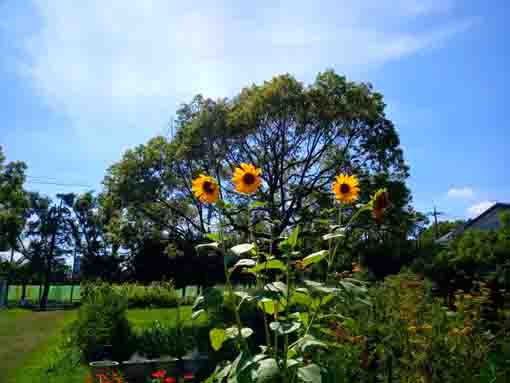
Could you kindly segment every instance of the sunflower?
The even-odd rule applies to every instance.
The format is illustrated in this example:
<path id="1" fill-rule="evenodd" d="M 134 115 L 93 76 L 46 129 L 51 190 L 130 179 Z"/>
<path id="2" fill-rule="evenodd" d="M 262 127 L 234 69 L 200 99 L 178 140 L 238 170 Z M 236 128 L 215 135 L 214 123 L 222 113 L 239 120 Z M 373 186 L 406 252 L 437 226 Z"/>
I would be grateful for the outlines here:
<path id="1" fill-rule="evenodd" d="M 336 195 L 336 199 L 343 203 L 348 203 L 352 202 L 358 198 L 359 190 L 359 183 L 356 177 L 354 176 L 344 174 L 340 174 L 340 175 L 336 177 L 336 180 L 333 184 L 332 190 Z"/>
<path id="2" fill-rule="evenodd" d="M 241 193 L 250 194 L 256 192 L 259 187 L 261 183 L 261 170 L 253 165 L 245 163 L 241 163 L 240 166 L 235 169 L 234 174 L 232 178 L 232 182 L 234 183 L 236 191 Z"/>
<path id="3" fill-rule="evenodd" d="M 381 222 L 383 214 L 388 207 L 389 203 L 389 196 L 386 188 L 378 190 L 375 194 L 372 199 L 372 214 L 376 222 Z"/>
<path id="4" fill-rule="evenodd" d="M 192 190 L 196 198 L 197 198 L 203 203 L 213 203 L 217 201 L 219 196 L 219 187 L 215 179 L 212 177 L 201 174 L 201 175 L 192 181 Z"/>

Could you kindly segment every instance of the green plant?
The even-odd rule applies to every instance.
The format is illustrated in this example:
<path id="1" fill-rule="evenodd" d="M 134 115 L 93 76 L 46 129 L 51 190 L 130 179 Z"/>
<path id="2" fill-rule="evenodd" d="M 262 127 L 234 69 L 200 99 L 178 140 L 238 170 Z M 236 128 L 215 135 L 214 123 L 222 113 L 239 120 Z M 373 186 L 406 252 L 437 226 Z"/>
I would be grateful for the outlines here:
<path id="1" fill-rule="evenodd" d="M 73 324 L 72 337 L 75 345 L 80 349 L 83 359 L 87 361 L 102 357 L 101 353 L 105 352 L 105 347 L 111 347 L 111 355 L 114 359 L 123 360 L 130 355 L 131 351 L 130 343 L 131 335 L 131 330 L 126 316 L 128 305 L 127 297 L 107 283 L 99 283 L 93 286 L 87 286 L 84 290 L 86 291 L 83 303 L 79 310 L 77 321 Z"/>
<path id="2" fill-rule="evenodd" d="M 128 299 L 128 304 L 129 308 L 138 308 L 155 307 L 168 308 L 177 307 L 179 299 L 175 290 L 173 282 L 154 282 L 147 286 L 136 284 L 124 284 L 115 286 L 115 288 L 120 290 Z"/>
<path id="3" fill-rule="evenodd" d="M 226 289 L 223 297 L 210 290 L 198 298 L 194 308 L 194 315 L 198 316 L 208 312 L 216 313 L 218 304 L 222 302 L 233 314 L 233 320 L 211 330 L 209 334 L 212 348 L 219 351 L 225 344 L 233 343 L 239 352 L 234 360 L 219 365 L 208 381 L 249 382 L 255 381 L 288 382 L 302 381 L 307 382 L 320 382 L 323 376 L 334 376 L 335 363 L 328 356 L 338 350 L 338 333 L 325 327 L 347 320 L 348 311 L 343 315 L 337 312 L 342 306 L 369 308 L 370 303 L 366 298 L 367 289 L 362 282 L 351 278 L 335 279 L 333 272 L 339 253 L 339 245 L 360 213 L 371 209 L 377 217 L 381 216 L 387 202 L 386 190 L 382 189 L 371 200 L 351 215 L 349 220 L 342 224 L 342 211 L 339 212 L 338 224 L 332 226 L 331 231 L 323 236 L 329 250 L 321 250 L 305 256 L 302 252 L 303 246 L 300 236 L 300 226 L 295 227 L 288 237 L 278 242 L 279 257 L 259 249 L 256 241 L 231 247 L 230 252 L 243 258 L 230 268 L 225 262 Z M 249 341 L 254 335 L 254 329 L 246 325 L 241 316 L 242 308 L 253 304 L 262 315 L 264 343 L 254 350 Z M 241 269 L 255 276 L 258 288 L 253 292 L 235 291 L 230 281 L 232 274 L 236 269 Z M 322 262 L 326 263 L 325 279 L 321 282 L 305 279 L 311 268 Z M 338 198 L 352 198 L 345 187 L 338 186 Z M 217 238 L 224 252 L 222 224 L 220 215 L 220 232 Z M 355 178 L 348 187 L 354 188 L 356 184 Z M 220 202 L 220 209 L 229 208 Z M 349 358 L 353 360 L 355 353 L 349 353 Z M 209 245 L 219 247 L 216 242 Z"/>
<path id="4" fill-rule="evenodd" d="M 151 326 L 143 330 L 140 334 L 136 336 L 136 340 L 137 350 L 150 358 L 165 356 L 181 357 L 196 347 L 197 343 L 194 336 L 194 329 L 190 327 L 174 326 L 155 320 Z"/>

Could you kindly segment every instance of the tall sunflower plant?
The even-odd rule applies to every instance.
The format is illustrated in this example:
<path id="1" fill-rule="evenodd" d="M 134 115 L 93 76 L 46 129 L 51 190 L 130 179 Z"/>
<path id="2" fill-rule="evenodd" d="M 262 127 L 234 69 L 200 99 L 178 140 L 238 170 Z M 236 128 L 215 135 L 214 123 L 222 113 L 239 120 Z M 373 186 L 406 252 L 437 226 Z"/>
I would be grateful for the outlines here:
<path id="1" fill-rule="evenodd" d="M 197 299 L 193 307 L 193 318 L 209 313 L 224 301 L 234 314 L 235 323 L 231 326 L 227 324 L 210 329 L 209 336 L 212 349 L 218 351 L 228 343 L 233 342 L 238 351 L 237 357 L 218 366 L 207 382 L 247 383 L 266 382 L 321 382 L 328 374 L 328 356 L 338 345 L 336 336 L 327 331 L 329 326 L 344 323 L 349 319 L 339 314 L 338 305 L 355 304 L 371 305 L 366 298 L 366 288 L 362 282 L 352 278 L 335 278 L 333 272 L 339 247 L 345 239 L 346 233 L 361 213 L 371 211 L 374 219 L 380 222 L 389 203 L 389 197 L 386 189 L 379 189 L 366 204 L 357 205 L 357 209 L 346 222 L 342 221 L 342 207 L 356 203 L 361 190 L 355 175 L 339 174 L 333 181 L 332 190 L 338 204 L 338 215 L 328 233 L 323 233 L 322 238 L 327 248 L 310 254 L 303 254 L 300 238 L 300 226 L 295 227 L 288 237 L 279 240 L 279 255 L 260 251 L 257 240 L 253 236 L 250 243 L 244 243 L 225 249 L 223 217 L 219 217 L 220 229 L 215 242 L 196 247 L 198 252 L 209 246 L 220 248 L 224 255 L 231 254 L 237 256 L 238 260 L 231 268 L 224 262 L 226 285 L 223 293 L 214 288 L 207 289 Z M 252 197 L 263 184 L 261 170 L 253 164 L 242 163 L 233 172 L 232 183 L 236 192 Z M 219 183 L 211 176 L 203 174 L 193 181 L 192 189 L 195 197 L 205 204 L 221 204 Z M 256 346 L 250 340 L 254 335 L 254 330 L 242 324 L 240 311 L 245 304 L 255 304 L 264 320 L 264 344 Z M 258 287 L 252 292 L 236 291 L 231 281 L 233 272 L 240 269 L 255 276 Z M 327 266 L 327 278 L 323 281 L 305 279 L 312 266 L 324 262 Z"/>

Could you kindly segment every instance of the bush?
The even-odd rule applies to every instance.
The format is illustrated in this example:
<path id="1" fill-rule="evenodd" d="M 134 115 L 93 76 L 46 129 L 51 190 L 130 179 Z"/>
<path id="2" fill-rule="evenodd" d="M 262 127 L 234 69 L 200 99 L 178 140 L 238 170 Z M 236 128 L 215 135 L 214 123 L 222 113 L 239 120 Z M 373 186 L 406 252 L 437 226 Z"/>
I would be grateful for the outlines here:
<path id="1" fill-rule="evenodd" d="M 81 352 L 82 358 L 86 361 L 98 360 L 103 357 L 110 357 L 116 360 L 123 360 L 129 357 L 131 353 L 130 341 L 131 337 L 131 331 L 127 316 L 128 300 L 121 290 L 117 289 L 106 283 L 100 283 L 93 286 L 89 285 L 84 288 L 85 292 L 83 303 L 78 312 L 78 319 L 73 325 L 72 334 L 73 342 Z"/>
<path id="2" fill-rule="evenodd" d="M 170 308 L 177 307 L 178 301 L 178 296 L 172 282 L 154 282 L 147 286 L 136 284 L 124 284 L 114 287 L 119 290 L 122 294 L 126 296 L 128 300 L 128 304 L 129 308 L 152 308 L 156 307 L 165 308 Z"/>
<path id="3" fill-rule="evenodd" d="M 143 330 L 135 336 L 137 351 L 150 358 L 155 358 L 164 356 L 181 357 L 196 349 L 206 352 L 208 351 L 208 330 L 205 326 L 194 327 L 175 325 L 159 321 L 154 321 L 151 326 Z"/>

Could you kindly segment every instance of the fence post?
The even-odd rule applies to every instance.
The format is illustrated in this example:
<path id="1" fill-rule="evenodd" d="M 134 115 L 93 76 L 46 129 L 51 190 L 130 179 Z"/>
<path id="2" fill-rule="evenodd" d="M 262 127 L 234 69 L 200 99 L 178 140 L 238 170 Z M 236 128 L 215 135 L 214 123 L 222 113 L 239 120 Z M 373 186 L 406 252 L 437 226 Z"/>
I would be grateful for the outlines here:
<path id="1" fill-rule="evenodd" d="M 74 281 L 71 281 L 71 285 L 70 300 L 71 305 L 73 302 L 73 295 L 74 285 Z"/>
<path id="2" fill-rule="evenodd" d="M 8 297 L 7 298 L 8 291 L 7 287 L 6 280 L 2 279 L 0 279 L 0 308 L 8 306 L 7 305 L 7 301 Z"/>

